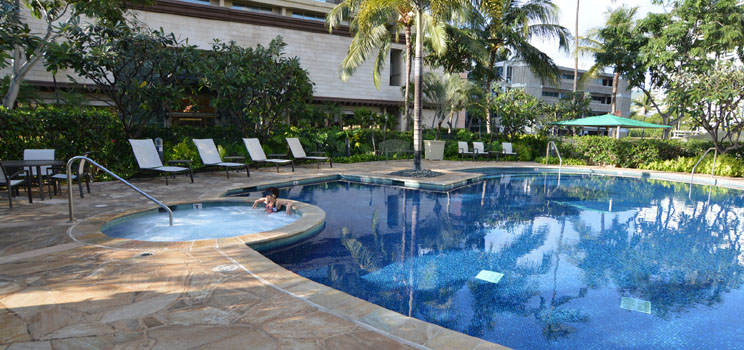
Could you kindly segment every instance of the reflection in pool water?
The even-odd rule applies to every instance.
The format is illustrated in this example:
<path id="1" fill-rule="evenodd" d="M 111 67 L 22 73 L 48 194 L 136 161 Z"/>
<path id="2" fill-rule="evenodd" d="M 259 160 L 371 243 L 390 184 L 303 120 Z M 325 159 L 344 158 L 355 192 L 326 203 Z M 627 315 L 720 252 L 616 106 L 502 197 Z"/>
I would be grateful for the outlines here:
<path id="1" fill-rule="evenodd" d="M 125 217 L 119 222 L 104 227 L 103 232 L 108 236 L 135 240 L 161 242 L 190 241 L 231 237 L 273 230 L 287 225 L 297 220 L 300 216 L 281 213 L 268 214 L 262 209 L 252 209 L 250 204 L 234 204 L 224 205 L 217 203 L 206 203 L 204 207 L 198 204 L 198 208 L 180 205 L 173 211 L 174 219 L 174 225 L 169 227 L 168 214 L 164 212 L 152 212 L 147 214 Z"/>
<path id="2" fill-rule="evenodd" d="M 744 205 L 742 191 L 696 186 L 689 201 L 686 184 L 654 180 L 563 174 L 559 186 L 556 174 L 497 175 L 486 181 L 447 193 L 425 192 L 391 187 L 339 182 L 300 186 L 284 190 L 282 196 L 315 204 L 327 212 L 325 229 L 313 238 L 267 254 L 270 259 L 306 277 L 407 315 L 517 349 L 669 349 L 692 348 L 729 349 L 744 348 L 744 327 L 739 326 L 744 312 L 744 258 L 742 254 Z M 504 275 L 496 283 L 474 278 L 483 271 Z"/>

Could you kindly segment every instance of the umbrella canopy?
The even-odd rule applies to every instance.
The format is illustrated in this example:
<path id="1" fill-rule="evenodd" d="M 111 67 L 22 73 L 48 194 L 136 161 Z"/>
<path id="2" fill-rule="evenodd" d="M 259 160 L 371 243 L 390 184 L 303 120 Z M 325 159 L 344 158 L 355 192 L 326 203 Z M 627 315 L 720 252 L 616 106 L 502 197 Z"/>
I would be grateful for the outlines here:
<path id="1" fill-rule="evenodd" d="M 613 127 L 636 128 L 671 128 L 671 126 L 654 124 L 621 117 L 610 114 L 589 117 L 553 123 L 553 125 L 568 126 L 602 127 Z"/>

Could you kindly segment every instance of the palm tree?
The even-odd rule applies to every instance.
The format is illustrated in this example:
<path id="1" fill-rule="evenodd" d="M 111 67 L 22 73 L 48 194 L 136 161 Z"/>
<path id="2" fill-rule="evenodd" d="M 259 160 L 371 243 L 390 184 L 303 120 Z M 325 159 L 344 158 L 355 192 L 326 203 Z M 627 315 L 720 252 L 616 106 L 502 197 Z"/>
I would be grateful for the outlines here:
<path id="1" fill-rule="evenodd" d="M 350 29 L 355 33 L 346 58 L 341 62 L 341 77 L 343 81 L 347 81 L 360 65 L 377 50 L 373 70 L 373 82 L 379 90 L 381 74 L 385 64 L 386 57 L 388 57 L 393 39 L 397 40 L 402 30 L 405 38 L 406 62 L 404 104 L 404 121 L 409 121 L 409 98 L 412 55 L 412 28 L 415 22 L 413 4 L 410 0 L 345 0 L 330 11 L 326 18 L 330 31 L 340 26 L 344 19 L 351 17 Z M 430 35 L 433 49 L 438 53 L 443 52 L 446 47 L 446 38 L 445 29 L 442 25 L 428 19 L 425 33 Z"/>
<path id="2" fill-rule="evenodd" d="M 468 90 L 470 86 L 469 82 L 456 74 L 451 74 L 447 73 L 442 76 L 432 73 L 425 73 L 423 80 L 423 93 L 425 102 L 434 106 L 435 116 L 432 121 L 432 128 L 436 125 L 436 139 L 438 139 L 441 125 L 447 118 L 450 131 L 452 127 L 452 121 L 454 114 L 463 109 L 468 101 Z"/>
<path id="3" fill-rule="evenodd" d="M 574 68 L 573 83 L 573 87 L 572 92 L 574 93 L 574 97 L 576 96 L 575 94 L 578 88 L 578 66 L 579 54 L 578 56 L 579 48 L 579 18 L 580 0 L 576 0 L 576 5 L 575 31 L 574 50 L 575 48 L 574 57 Z"/>
<path id="4" fill-rule="evenodd" d="M 397 27 L 404 17 L 414 21 L 416 37 L 414 63 L 414 114 L 413 118 L 414 170 L 421 170 L 421 149 L 422 79 L 423 38 L 428 35 L 435 50 L 443 52 L 446 46 L 446 39 L 445 28 L 441 20 L 452 18 L 452 13 L 466 7 L 464 0 L 346 0 L 337 6 L 327 17 L 329 27 L 338 26 L 345 15 L 353 17 L 350 27 L 356 33 L 349 48 L 349 53 L 342 63 L 343 72 L 350 74 L 365 61 L 367 56 L 376 50 L 378 51 L 375 68 L 378 83 L 379 75 L 390 47 L 391 34 L 398 33 Z M 407 60 L 411 57 L 407 46 Z M 394 23 L 391 30 L 390 22 Z"/>
<path id="5" fill-rule="evenodd" d="M 617 109 L 617 94 L 619 79 L 622 72 L 622 56 L 612 54 L 618 49 L 611 43 L 615 40 L 621 40 L 634 30 L 635 24 L 635 17 L 639 7 L 633 7 L 621 6 L 613 10 L 608 9 L 606 16 L 606 25 L 602 28 L 597 28 L 590 30 L 584 41 L 585 44 L 583 48 L 577 50 L 577 57 L 580 52 L 585 52 L 593 53 L 596 59 L 596 63 L 592 66 L 582 78 L 582 82 L 594 78 L 605 68 L 611 65 L 614 66 L 614 72 L 612 88 L 612 99 L 611 110 L 613 114 Z"/>
<path id="6" fill-rule="evenodd" d="M 512 56 L 519 57 L 527 63 L 533 72 L 543 79 L 547 78 L 556 79 L 558 74 L 558 70 L 552 59 L 528 42 L 535 37 L 548 38 L 558 38 L 560 48 L 567 50 L 570 34 L 568 30 L 558 24 L 558 7 L 550 0 L 486 0 L 479 3 L 477 9 L 473 23 L 480 24 L 489 55 L 487 63 L 487 72 L 492 72 L 497 58 L 504 58 Z M 492 97 L 491 86 L 494 76 L 490 74 L 485 78 L 486 98 L 490 101 Z M 489 114 L 486 110 L 486 125 L 487 133 L 491 133 L 491 127 Z"/>

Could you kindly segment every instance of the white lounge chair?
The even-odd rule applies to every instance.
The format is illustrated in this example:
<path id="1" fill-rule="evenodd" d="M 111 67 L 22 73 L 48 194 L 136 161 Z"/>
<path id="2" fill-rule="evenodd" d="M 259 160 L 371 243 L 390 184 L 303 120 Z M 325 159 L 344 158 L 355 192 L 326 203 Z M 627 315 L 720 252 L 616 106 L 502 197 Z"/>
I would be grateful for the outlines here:
<path id="1" fill-rule="evenodd" d="M 292 165 L 292 170 L 294 173 L 294 166 L 293 161 L 289 159 L 285 159 L 267 158 L 261 146 L 260 141 L 256 138 L 243 138 L 244 143 L 249 153 L 252 162 L 261 163 L 270 163 L 276 165 L 277 173 L 279 172 L 279 165 Z"/>
<path id="2" fill-rule="evenodd" d="M 166 181 L 166 185 L 168 185 L 168 175 L 187 172 L 188 171 L 193 184 L 193 173 L 190 165 L 188 168 L 176 166 L 163 166 L 162 162 L 155 147 L 155 145 L 152 139 L 129 139 L 132 148 L 139 167 L 144 170 L 157 171 L 166 173 L 165 179 Z"/>
<path id="3" fill-rule="evenodd" d="M 285 138 L 288 143 L 294 159 L 297 160 L 309 160 L 318 162 L 318 170 L 321 161 L 328 161 L 332 169 L 332 161 L 329 157 L 321 156 L 307 156 L 298 138 Z M 324 154 L 321 152 L 309 152 L 312 154 Z"/>
<path id="4" fill-rule="evenodd" d="M 513 152 L 513 148 L 511 143 L 506 142 L 502 142 L 502 154 L 506 156 L 513 155 L 514 155 L 516 160 L 518 161 L 518 154 L 515 152 Z"/>
<path id="5" fill-rule="evenodd" d="M 220 156 L 217 148 L 213 140 L 214 139 L 193 139 L 193 141 L 197 147 L 199 153 L 203 163 L 206 166 L 211 166 L 222 167 L 225 169 L 228 180 L 229 178 L 229 169 L 238 169 L 245 168 L 248 176 L 250 176 L 248 165 L 243 163 L 223 162 Z"/>
<path id="6" fill-rule="evenodd" d="M 477 156 L 486 156 L 490 159 L 490 154 L 489 152 L 485 150 L 485 147 L 483 142 L 473 142 L 473 156 L 474 160 Z"/>
<path id="7" fill-rule="evenodd" d="M 473 156 L 473 152 L 469 151 L 468 142 L 458 141 L 458 152 L 461 156 L 461 160 L 463 160 L 465 155 Z"/>

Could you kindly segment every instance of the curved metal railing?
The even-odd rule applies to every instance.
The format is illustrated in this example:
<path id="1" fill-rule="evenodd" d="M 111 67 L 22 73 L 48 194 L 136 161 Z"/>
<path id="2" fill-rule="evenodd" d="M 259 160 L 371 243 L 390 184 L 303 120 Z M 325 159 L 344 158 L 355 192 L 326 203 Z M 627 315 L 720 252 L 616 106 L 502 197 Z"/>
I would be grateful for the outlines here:
<path id="1" fill-rule="evenodd" d="M 547 165 L 548 163 L 550 153 L 551 145 L 553 146 L 552 148 L 554 149 L 559 159 L 559 172 L 562 165 L 562 158 L 558 149 L 554 141 L 549 141 L 547 145 L 546 152 L 545 164 Z"/>
<path id="2" fill-rule="evenodd" d="M 169 215 L 169 222 L 170 226 L 173 226 L 173 214 L 171 209 L 164 204 L 130 183 L 91 159 L 84 156 L 75 156 L 68 160 L 66 165 L 68 194 L 69 212 L 69 218 L 70 222 L 74 221 L 73 199 L 72 190 L 72 176 L 71 167 L 75 160 L 84 160 L 89 162 L 108 174 L 115 178 L 166 210 Z M 78 177 L 82 176 L 78 173 Z"/>
<path id="3" fill-rule="evenodd" d="M 689 190 L 688 196 L 691 200 L 691 195 L 694 176 L 695 171 L 698 166 L 708 153 L 712 150 L 714 151 L 714 157 L 712 166 L 711 177 L 714 178 L 715 167 L 717 156 L 717 149 L 714 147 L 710 147 L 712 148 L 707 149 L 704 153 L 698 160 L 692 170 L 691 174 Z"/>

